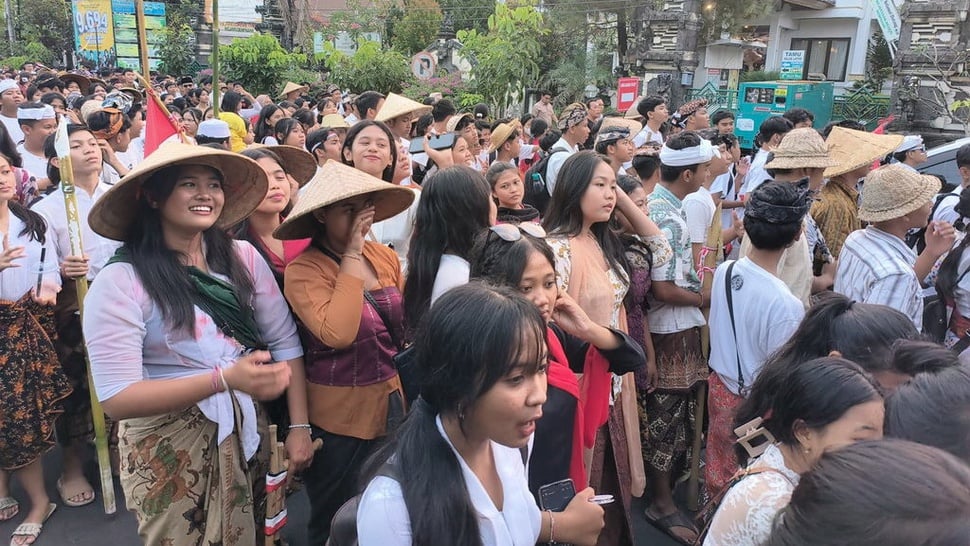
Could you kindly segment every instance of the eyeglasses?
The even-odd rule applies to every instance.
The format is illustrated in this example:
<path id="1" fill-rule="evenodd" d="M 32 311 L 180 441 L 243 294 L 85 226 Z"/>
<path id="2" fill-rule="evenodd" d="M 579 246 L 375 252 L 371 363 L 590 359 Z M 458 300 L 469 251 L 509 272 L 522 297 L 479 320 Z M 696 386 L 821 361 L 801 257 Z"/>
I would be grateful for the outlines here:
<path id="1" fill-rule="evenodd" d="M 516 242 L 522 238 L 522 232 L 536 238 L 546 238 L 546 231 L 540 225 L 530 222 L 517 224 L 498 224 L 490 227 L 490 231 L 494 233 L 506 242 Z"/>

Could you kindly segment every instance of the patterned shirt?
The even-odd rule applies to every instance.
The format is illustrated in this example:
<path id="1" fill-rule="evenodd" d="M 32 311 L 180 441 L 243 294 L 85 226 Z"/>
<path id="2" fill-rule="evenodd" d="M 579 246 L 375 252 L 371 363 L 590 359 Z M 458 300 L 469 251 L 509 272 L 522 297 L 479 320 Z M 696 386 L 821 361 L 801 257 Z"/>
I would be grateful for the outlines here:
<path id="1" fill-rule="evenodd" d="M 658 184 L 649 198 L 650 217 L 655 222 L 669 242 L 673 253 L 672 259 L 665 264 L 655 266 L 650 274 L 653 282 L 666 281 L 691 292 L 700 293 L 701 283 L 693 265 L 692 248 L 682 201 L 674 195 L 662 185 Z M 652 333 L 667 334 L 679 332 L 704 325 L 705 319 L 700 309 L 695 306 L 678 306 L 659 301 L 651 293 L 648 299 L 650 310 L 648 316 L 649 326 Z"/>
<path id="2" fill-rule="evenodd" d="M 820 190 L 820 199 L 812 205 L 811 214 L 817 223 L 832 254 L 838 257 L 846 238 L 851 233 L 861 228 L 858 213 L 857 203 L 859 193 L 853 188 L 848 188 L 839 183 L 829 182 Z"/>
<path id="3" fill-rule="evenodd" d="M 854 300 L 867 303 L 887 305 L 909 316 L 919 331 L 922 327 L 923 301 L 921 285 L 913 268 L 917 257 L 914 251 L 906 246 L 904 240 L 869 225 L 865 230 L 859 230 L 849 235 L 844 244 L 837 268 L 834 290 Z"/>

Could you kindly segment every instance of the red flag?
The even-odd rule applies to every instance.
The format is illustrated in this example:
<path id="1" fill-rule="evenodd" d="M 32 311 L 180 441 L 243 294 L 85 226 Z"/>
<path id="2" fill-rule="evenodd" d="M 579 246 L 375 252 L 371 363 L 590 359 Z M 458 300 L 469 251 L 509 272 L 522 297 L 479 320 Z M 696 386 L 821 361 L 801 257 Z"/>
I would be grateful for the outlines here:
<path id="1" fill-rule="evenodd" d="M 178 133 L 180 130 L 179 124 L 169 115 L 167 115 L 152 97 L 147 100 L 147 110 L 145 132 L 145 156 L 147 156 L 157 149 L 165 140 Z"/>

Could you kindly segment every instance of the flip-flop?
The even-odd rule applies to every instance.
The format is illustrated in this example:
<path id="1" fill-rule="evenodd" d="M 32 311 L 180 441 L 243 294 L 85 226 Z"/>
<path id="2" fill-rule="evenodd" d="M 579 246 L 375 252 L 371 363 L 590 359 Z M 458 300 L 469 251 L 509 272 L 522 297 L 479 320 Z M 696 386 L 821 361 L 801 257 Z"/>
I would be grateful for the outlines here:
<path id="1" fill-rule="evenodd" d="M 64 504 L 69 507 L 81 507 L 92 503 L 95 499 L 95 494 L 93 488 L 89 488 L 88 490 L 81 490 L 76 492 L 72 495 L 67 496 L 64 491 L 63 478 L 59 478 L 57 481 L 56 486 L 58 492 Z M 89 491 L 91 494 L 91 498 L 85 501 L 73 501 L 72 498 L 83 495 Z"/>
<path id="2" fill-rule="evenodd" d="M 11 536 L 10 546 L 19 546 L 17 543 L 16 538 L 21 536 L 34 538 L 30 544 L 35 544 L 46 522 L 57 508 L 56 503 L 49 503 L 48 510 L 42 522 L 43 523 L 24 523 L 19 525 L 14 531 Z"/>
<path id="3" fill-rule="evenodd" d="M 696 538 L 700 532 L 689 518 L 687 518 L 679 509 L 673 513 L 662 517 L 654 517 L 648 510 L 644 510 L 644 514 L 647 520 L 654 526 L 675 540 L 683 544 L 692 544 L 693 540 L 686 541 L 676 535 L 672 530 L 675 528 L 682 528 L 687 529 L 693 532 Z"/>
<path id="4" fill-rule="evenodd" d="M 0 517 L 0 522 L 8 521 L 13 518 L 16 517 L 19 512 L 19 502 L 12 497 L 8 496 L 0 498 L 0 512 L 8 510 L 12 508 L 14 509 L 12 513 L 7 517 Z"/>

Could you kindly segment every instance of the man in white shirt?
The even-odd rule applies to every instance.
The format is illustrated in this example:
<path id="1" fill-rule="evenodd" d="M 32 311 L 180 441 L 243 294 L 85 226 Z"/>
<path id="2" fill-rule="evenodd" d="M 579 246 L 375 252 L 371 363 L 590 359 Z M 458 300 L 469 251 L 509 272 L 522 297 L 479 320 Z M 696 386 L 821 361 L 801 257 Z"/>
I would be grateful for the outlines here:
<path id="1" fill-rule="evenodd" d="M 647 122 L 640 131 L 633 137 L 633 143 L 636 148 L 641 148 L 644 144 L 652 142 L 659 146 L 663 146 L 664 140 L 661 130 L 662 125 L 666 122 L 669 117 L 668 109 L 665 97 L 657 95 L 651 95 L 642 99 L 637 105 L 637 111 Z"/>
<path id="2" fill-rule="evenodd" d="M 4 125 L 11 140 L 15 145 L 22 141 L 24 136 L 17 117 L 18 113 L 18 106 L 25 100 L 20 88 L 16 81 L 8 79 L 0 80 L 0 120 Z"/>
<path id="3" fill-rule="evenodd" d="M 769 153 L 780 144 L 783 137 L 794 128 L 791 122 L 782 116 L 772 116 L 763 122 L 759 129 L 757 140 L 761 145 L 751 162 L 751 166 L 739 192 L 741 196 L 752 192 L 762 183 L 772 178 L 765 169 Z"/>
<path id="4" fill-rule="evenodd" d="M 803 234 L 802 223 L 811 203 L 810 195 L 787 183 L 769 181 L 753 193 L 747 202 L 744 223 L 746 238 L 751 239 L 751 249 L 743 259 L 722 264 L 716 270 L 712 287 L 710 319 L 711 345 L 708 403 L 710 422 L 705 470 L 706 484 L 713 491 L 720 491 L 726 486 L 738 468 L 734 454 L 733 416 L 768 357 L 785 343 L 797 328 L 804 315 L 804 307 L 778 276 L 777 267 L 786 249 Z"/>
<path id="5" fill-rule="evenodd" d="M 562 136 L 552 147 L 547 165 L 545 180 L 547 190 L 550 196 L 553 194 L 557 176 L 560 169 L 568 157 L 579 151 L 580 144 L 586 141 L 590 133 L 586 107 L 581 103 L 573 103 L 564 108 L 557 127 L 562 131 Z"/>
<path id="6" fill-rule="evenodd" d="M 596 152 L 609 158 L 610 165 L 618 174 L 625 174 L 623 165 L 632 164 L 632 159 L 635 152 L 631 136 L 640 130 L 639 122 L 618 117 L 608 117 L 602 119 L 601 128 L 594 139 L 594 148 Z"/>
<path id="7" fill-rule="evenodd" d="M 970 186 L 970 144 L 965 144 L 957 151 L 956 158 L 956 163 L 961 176 L 961 184 L 951 193 L 938 196 L 939 202 L 931 220 L 947 222 L 953 224 L 962 216 L 954 210 L 959 201 L 959 196 L 962 190 Z"/>
<path id="8" fill-rule="evenodd" d="M 47 160 L 44 154 L 44 144 L 48 136 L 54 133 L 57 127 L 56 115 L 52 106 L 40 103 L 22 103 L 18 109 L 18 119 L 24 134 L 24 141 L 17 145 L 17 151 L 21 154 L 23 166 L 36 181 L 39 192 L 44 193 L 50 184 L 47 172 Z"/>
<path id="9" fill-rule="evenodd" d="M 893 159 L 900 164 L 913 170 L 916 171 L 918 166 L 926 162 L 928 158 L 926 147 L 920 135 L 906 135 L 902 143 L 893 153 Z"/>

